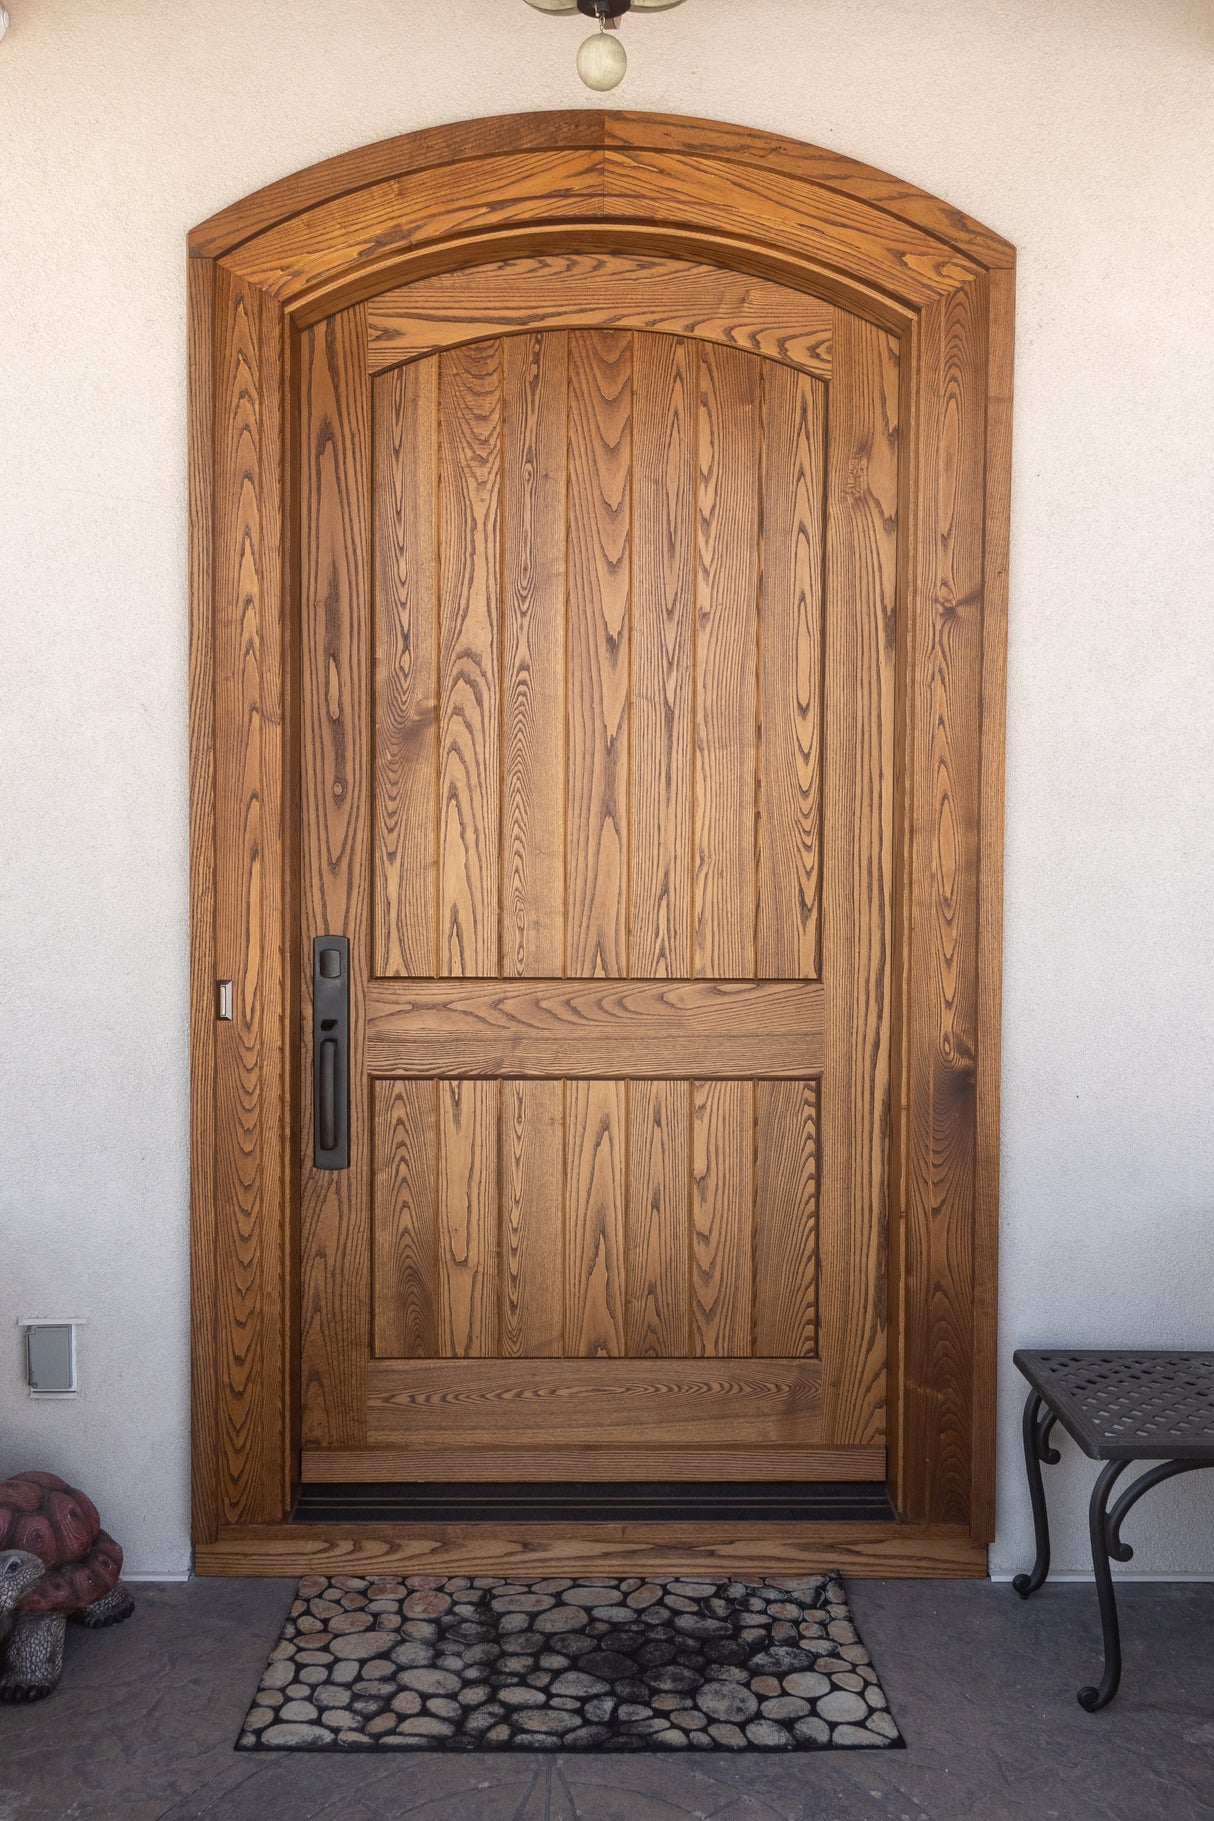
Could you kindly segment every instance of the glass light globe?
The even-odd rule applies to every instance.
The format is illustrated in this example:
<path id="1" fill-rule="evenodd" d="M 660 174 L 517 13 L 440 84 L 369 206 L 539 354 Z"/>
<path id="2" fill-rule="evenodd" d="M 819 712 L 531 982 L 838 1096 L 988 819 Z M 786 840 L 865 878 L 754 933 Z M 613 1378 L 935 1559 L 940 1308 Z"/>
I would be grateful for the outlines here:
<path id="1" fill-rule="evenodd" d="M 620 40 L 604 31 L 585 40 L 577 55 L 577 70 L 584 84 L 592 90 L 605 91 L 614 89 L 622 81 L 627 69 L 627 54 Z"/>

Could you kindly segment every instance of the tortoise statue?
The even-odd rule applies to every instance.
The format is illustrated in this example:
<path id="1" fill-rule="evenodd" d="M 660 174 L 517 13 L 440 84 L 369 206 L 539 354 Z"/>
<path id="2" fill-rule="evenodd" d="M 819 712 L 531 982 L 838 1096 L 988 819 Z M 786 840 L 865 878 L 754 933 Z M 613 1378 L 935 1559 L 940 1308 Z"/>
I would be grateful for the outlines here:
<path id="1" fill-rule="evenodd" d="M 123 1555 L 120 1546 L 101 1528 L 98 1512 L 85 1494 L 49 1472 L 22 1472 L 0 1483 L 0 1701 L 35 1701 L 53 1692 L 60 1678 L 67 1619 L 96 1629 L 124 1621 L 135 1605 L 120 1578 Z"/>

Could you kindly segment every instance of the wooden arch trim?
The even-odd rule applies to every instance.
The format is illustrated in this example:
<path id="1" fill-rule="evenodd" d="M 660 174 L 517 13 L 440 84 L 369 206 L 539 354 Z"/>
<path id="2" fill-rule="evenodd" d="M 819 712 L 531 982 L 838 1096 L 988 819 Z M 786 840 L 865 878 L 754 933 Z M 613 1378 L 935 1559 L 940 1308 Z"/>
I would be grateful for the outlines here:
<path id="1" fill-rule="evenodd" d="M 354 151 L 282 180 L 212 217 L 189 237 L 190 416 L 193 1492 L 198 1565 L 216 1571 L 290 1572 L 305 1562 L 385 1567 L 553 1561 L 535 1536 L 474 1542 L 405 1525 L 359 1541 L 286 1527 L 298 1461 L 292 1068 L 300 1017 L 293 955 L 294 755 L 293 363 L 298 329 L 338 308 L 471 264 L 601 250 L 693 260 L 761 278 L 860 313 L 902 337 L 904 450 L 897 629 L 900 697 L 899 862 L 894 953 L 896 1012 L 890 1228 L 891 1485 L 900 1520 L 895 1525 L 761 1527 L 750 1539 L 701 1527 L 567 1537 L 563 1562 L 686 1567 L 731 1559 L 770 1573 L 818 1560 L 873 1572 L 982 1572 L 993 1522 L 1003 743 L 1014 254 L 1008 243 L 940 200 L 835 153 L 745 128 L 676 117 L 583 111 L 503 117 L 436 128 Z M 215 1022 L 215 981 L 234 981 L 233 1019 Z"/>

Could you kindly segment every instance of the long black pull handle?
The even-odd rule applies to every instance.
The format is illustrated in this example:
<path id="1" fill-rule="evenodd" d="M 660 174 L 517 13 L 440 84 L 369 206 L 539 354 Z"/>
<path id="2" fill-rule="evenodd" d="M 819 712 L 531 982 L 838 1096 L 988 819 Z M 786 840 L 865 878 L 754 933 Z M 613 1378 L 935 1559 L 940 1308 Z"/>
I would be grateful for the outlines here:
<path id="1" fill-rule="evenodd" d="M 345 937 L 325 935 L 313 939 L 313 1056 L 314 1164 L 320 1169 L 344 1169 L 349 1167 L 349 942 Z"/>
<path id="2" fill-rule="evenodd" d="M 318 1124 L 317 1148 L 319 1152 L 331 1152 L 337 1147 L 337 1044 L 331 1040 L 323 1040 L 320 1047 L 320 1064 L 317 1120 Z"/>

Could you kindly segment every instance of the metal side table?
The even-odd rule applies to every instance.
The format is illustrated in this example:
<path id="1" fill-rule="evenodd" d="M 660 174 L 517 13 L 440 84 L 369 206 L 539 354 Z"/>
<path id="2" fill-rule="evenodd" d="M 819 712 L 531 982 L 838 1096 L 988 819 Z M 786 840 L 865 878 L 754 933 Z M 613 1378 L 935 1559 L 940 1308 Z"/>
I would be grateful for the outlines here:
<path id="1" fill-rule="evenodd" d="M 1061 1458 L 1048 1439 L 1057 1420 L 1090 1458 L 1104 1462 L 1090 1498 L 1089 1525 L 1106 1660 L 1099 1686 L 1079 1689 L 1077 1700 L 1090 1713 L 1105 1707 L 1117 1692 L 1121 1671 L 1120 1635 L 1110 1559 L 1129 1561 L 1134 1553 L 1119 1534 L 1131 1509 L 1146 1492 L 1170 1477 L 1214 1465 L 1214 1352 L 1017 1350 L 1013 1361 L 1032 1386 L 1023 1413 L 1023 1442 L 1035 1529 L 1036 1560 L 1030 1573 L 1016 1576 L 1012 1586 L 1025 1599 L 1038 1590 L 1047 1578 L 1050 1562 L 1049 1528 L 1041 1465 Z M 1140 1459 L 1158 1462 L 1124 1489 L 1109 1508 L 1114 1484 L 1130 1463 Z"/>

